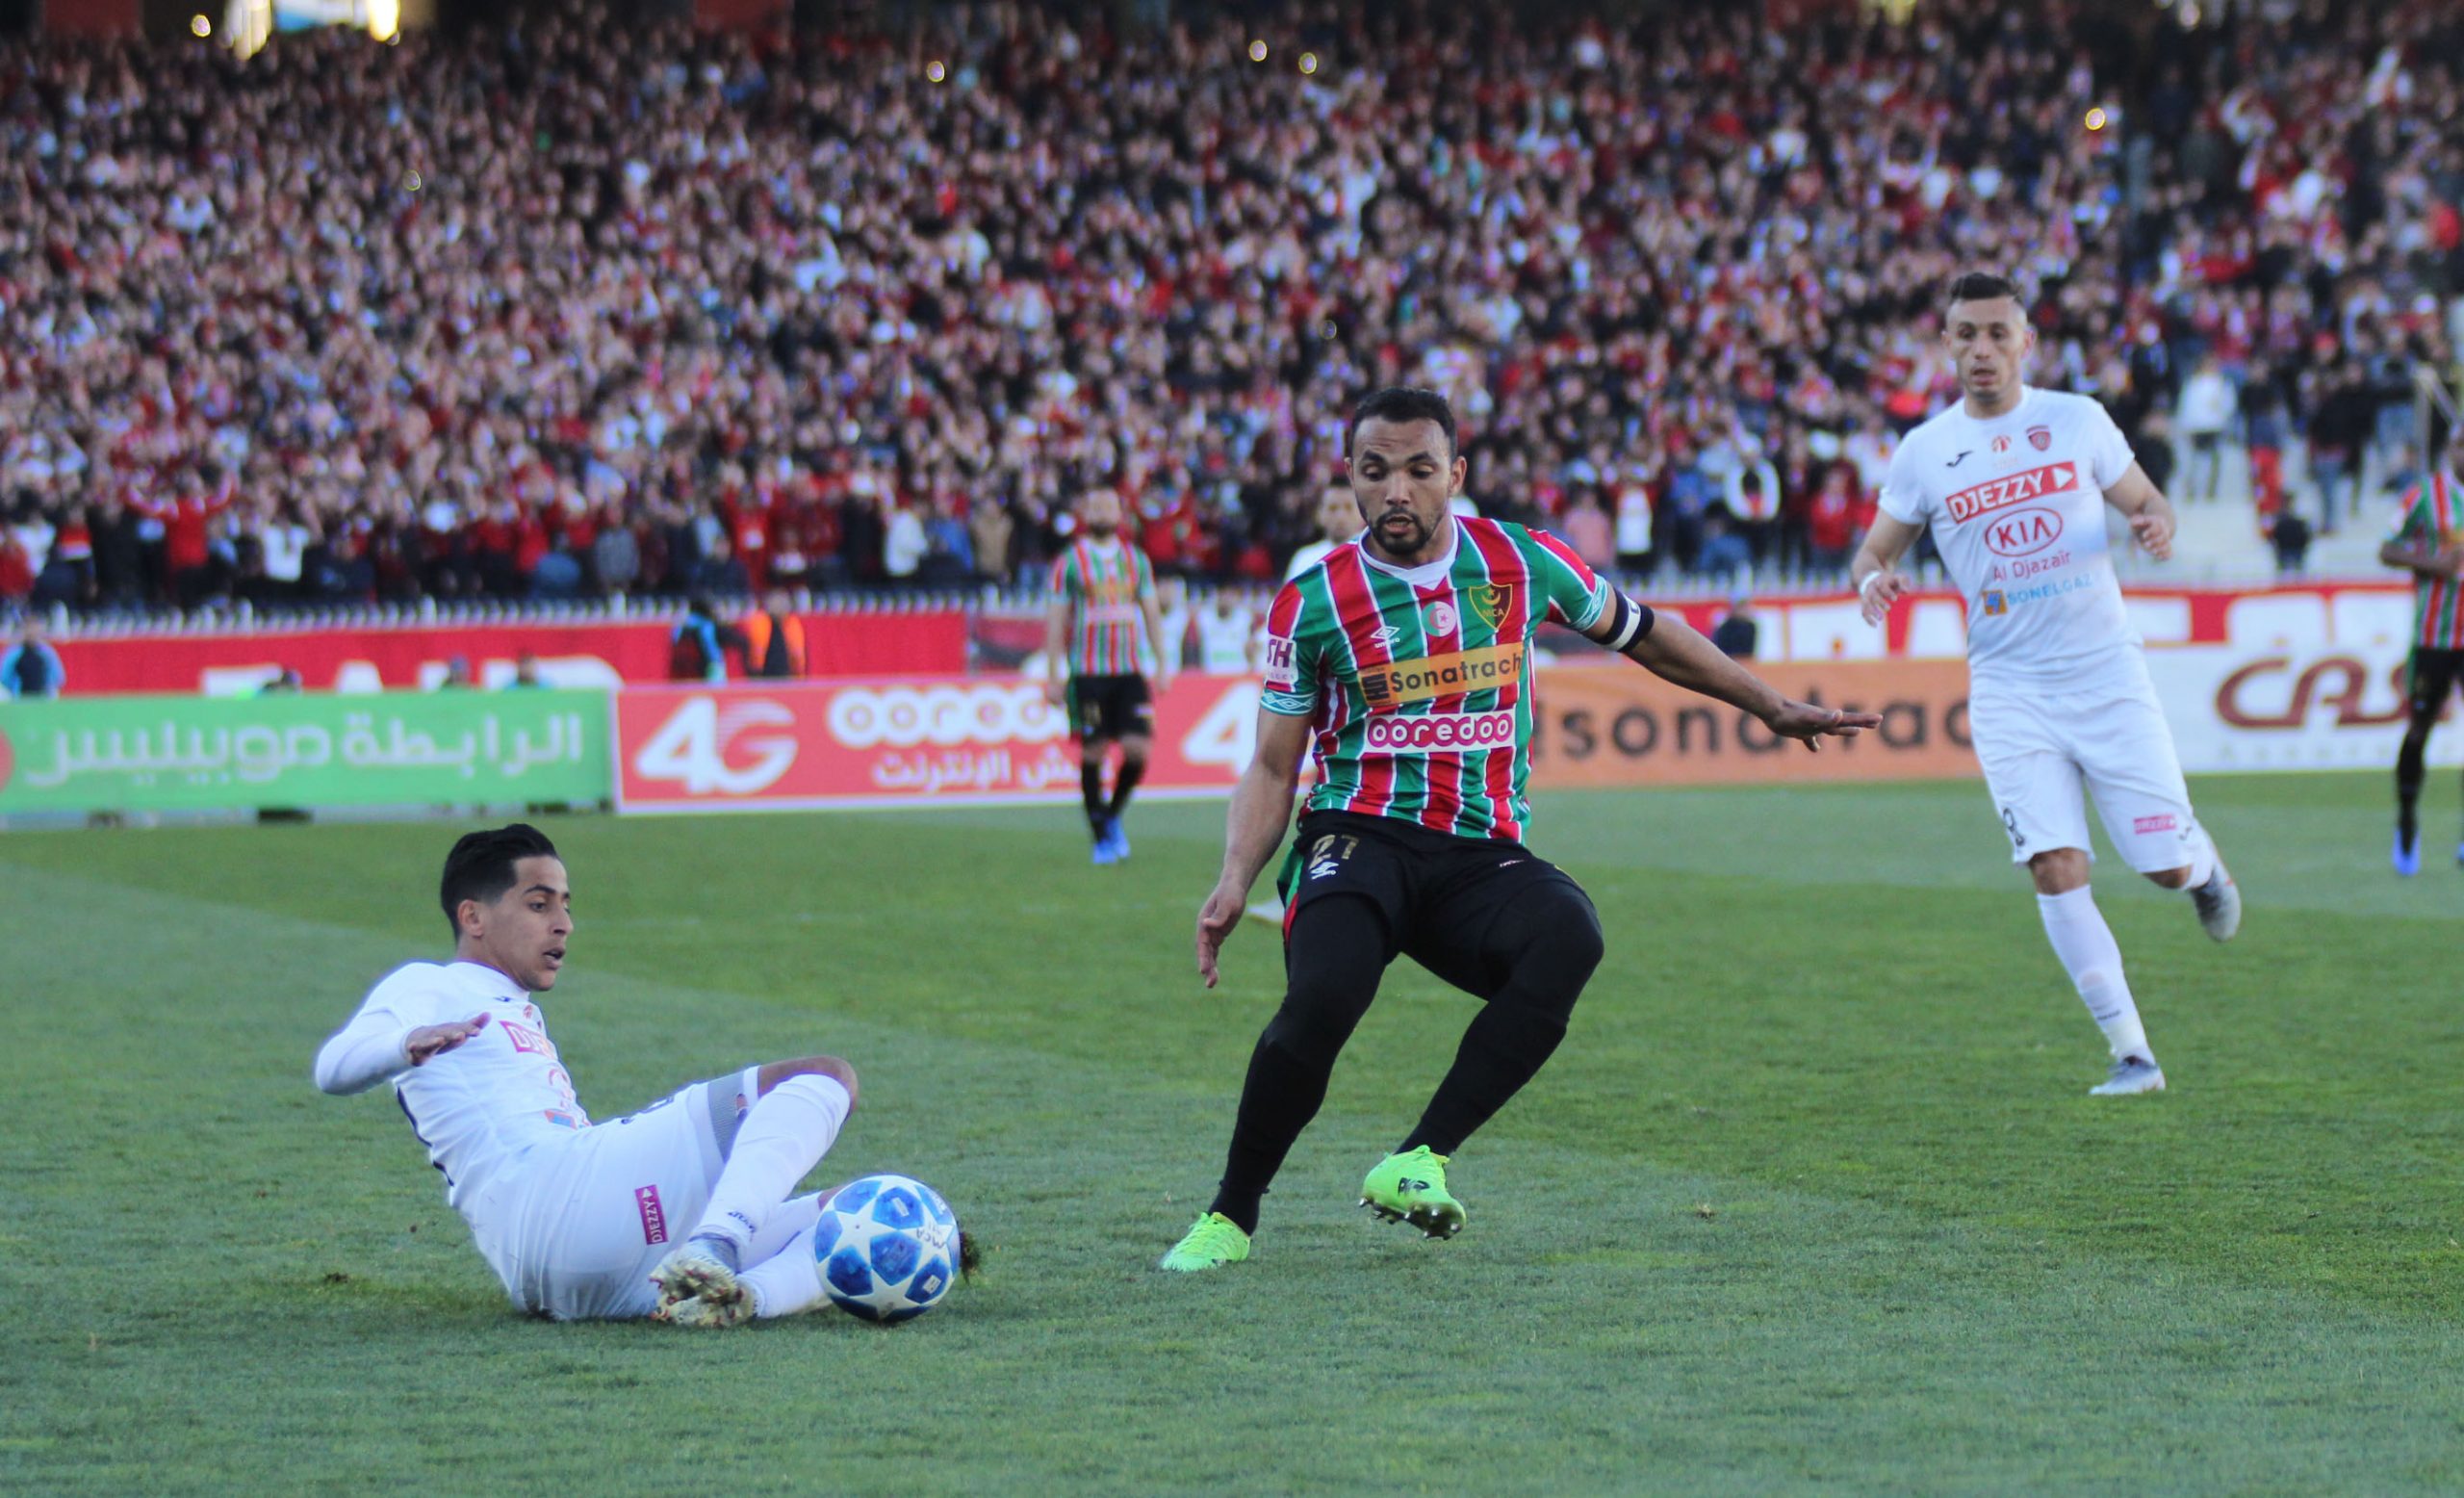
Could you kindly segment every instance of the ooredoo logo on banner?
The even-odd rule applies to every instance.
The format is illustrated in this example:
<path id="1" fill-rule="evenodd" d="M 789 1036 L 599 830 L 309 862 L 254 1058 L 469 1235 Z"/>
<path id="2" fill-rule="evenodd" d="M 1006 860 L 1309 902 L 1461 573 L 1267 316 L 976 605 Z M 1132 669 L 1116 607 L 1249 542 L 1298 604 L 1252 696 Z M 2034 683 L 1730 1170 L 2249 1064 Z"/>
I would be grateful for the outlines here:
<path id="1" fill-rule="evenodd" d="M 1066 800 L 1078 794 L 1078 761 L 1065 712 L 1047 702 L 1040 682 L 1010 678 L 884 679 L 628 690 L 617 698 L 620 810 L 642 812 Z M 1231 788 L 1247 760 L 1259 687 L 1251 679 L 1184 677 L 1157 702 L 1157 735 L 1143 788 L 1161 793 L 1220 792 Z"/>

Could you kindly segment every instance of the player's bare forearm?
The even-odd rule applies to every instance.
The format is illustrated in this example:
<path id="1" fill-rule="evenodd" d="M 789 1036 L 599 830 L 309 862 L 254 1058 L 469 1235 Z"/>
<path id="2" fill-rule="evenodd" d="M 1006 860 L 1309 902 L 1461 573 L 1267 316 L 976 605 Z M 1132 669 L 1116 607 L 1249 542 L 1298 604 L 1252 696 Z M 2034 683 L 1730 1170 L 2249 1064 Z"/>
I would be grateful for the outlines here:
<path id="1" fill-rule="evenodd" d="M 2378 555 L 2383 565 L 2406 569 L 2421 577 L 2440 579 L 2450 578 L 2457 575 L 2460 554 L 2453 548 L 2441 548 L 2428 543 L 2404 544 L 2390 542 L 2382 546 Z"/>
<path id="2" fill-rule="evenodd" d="M 1219 885 L 1235 889 L 1243 898 L 1279 844 L 1289 824 L 1297 775 L 1297 761 L 1276 766 L 1262 753 L 1254 757 L 1236 787 L 1227 814 L 1226 844 Z"/>
<path id="3" fill-rule="evenodd" d="M 1047 607 L 1045 632 L 1041 651 L 1053 680 L 1059 680 L 1065 673 L 1064 646 L 1067 624 L 1068 606 L 1065 600 L 1057 599 Z"/>
<path id="4" fill-rule="evenodd" d="M 1305 719 L 1260 710 L 1255 751 L 1235 790 L 1227 816 L 1226 849 L 1221 876 L 1199 909 L 1195 930 L 1196 967 L 1206 986 L 1213 989 L 1219 980 L 1218 957 L 1222 945 L 1237 929 L 1249 888 L 1280 841 L 1291 812 L 1301 754 L 1309 736 Z"/>
<path id="5" fill-rule="evenodd" d="M 1919 532 L 1920 529 L 1886 513 L 1878 516 L 1860 544 L 1850 564 L 1850 580 L 1859 596 L 1861 613 L 1867 624 L 1881 624 L 1895 602 L 1912 586 L 1906 576 L 1897 571 L 1897 563 Z"/>
<path id="6" fill-rule="evenodd" d="M 1630 659 L 1670 683 L 1735 706 L 1767 722 L 1785 702 L 1782 695 L 1727 656 L 1701 633 L 1669 612 L 1656 613 L 1651 630 L 1623 652 Z"/>

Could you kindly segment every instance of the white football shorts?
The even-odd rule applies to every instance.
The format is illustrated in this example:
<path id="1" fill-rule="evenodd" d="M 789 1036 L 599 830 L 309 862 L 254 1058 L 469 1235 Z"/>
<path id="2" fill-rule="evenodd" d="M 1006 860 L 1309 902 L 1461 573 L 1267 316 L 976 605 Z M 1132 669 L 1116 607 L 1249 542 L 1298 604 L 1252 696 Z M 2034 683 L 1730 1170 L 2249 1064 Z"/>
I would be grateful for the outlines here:
<path id="1" fill-rule="evenodd" d="M 471 1218 L 479 1246 L 518 1306 L 561 1320 L 646 1317 L 657 1303 L 649 1274 L 698 1224 L 746 1112 L 758 1097 L 758 1067 L 691 1085 L 633 1114 L 578 1129 L 570 1137 L 537 1145 L 506 1172 Z"/>
<path id="2" fill-rule="evenodd" d="M 2077 848 L 2093 857 L 2082 790 L 2091 795 L 2111 840 L 2133 869 L 2148 874 L 2192 865 L 2206 836 L 2196 823 L 2168 724 L 2143 668 L 2135 661 L 2128 673 L 2109 672 L 2094 681 L 2058 688 L 1973 682 L 1969 706 L 1972 741 L 2017 864 L 2050 849 Z"/>

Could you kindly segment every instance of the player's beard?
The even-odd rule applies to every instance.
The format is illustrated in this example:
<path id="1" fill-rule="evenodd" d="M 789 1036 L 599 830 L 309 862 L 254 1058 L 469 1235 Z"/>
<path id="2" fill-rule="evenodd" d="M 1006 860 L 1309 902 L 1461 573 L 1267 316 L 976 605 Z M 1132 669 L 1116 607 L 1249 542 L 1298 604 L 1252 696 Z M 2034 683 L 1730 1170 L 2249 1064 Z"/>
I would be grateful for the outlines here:
<path id="1" fill-rule="evenodd" d="M 1379 548 L 1391 555 L 1400 557 L 1416 555 L 1427 545 L 1433 533 L 1418 515 L 1407 510 L 1395 510 L 1381 516 L 1371 531 Z M 1393 526 L 1399 520 L 1408 523 L 1408 529 Z"/>

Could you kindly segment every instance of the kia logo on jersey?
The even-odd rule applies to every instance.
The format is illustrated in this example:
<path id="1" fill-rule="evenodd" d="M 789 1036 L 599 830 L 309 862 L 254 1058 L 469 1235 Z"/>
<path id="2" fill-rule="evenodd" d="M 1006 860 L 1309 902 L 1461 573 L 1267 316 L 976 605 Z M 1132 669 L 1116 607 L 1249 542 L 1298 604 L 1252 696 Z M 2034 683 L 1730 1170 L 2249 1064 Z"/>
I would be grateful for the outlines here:
<path id="1" fill-rule="evenodd" d="M 2031 507 L 1989 521 L 1984 532 L 1985 543 L 1990 551 L 2004 557 L 2023 557 L 2041 552 L 2055 543 L 2063 533 L 2066 523 L 2059 513 L 2049 509 Z"/>
<path id="2" fill-rule="evenodd" d="M 2051 441 L 2051 433 L 2048 427 L 2041 426 L 2035 426 L 2027 430 L 2026 435 L 2032 447 L 2039 452 L 2048 451 Z"/>

